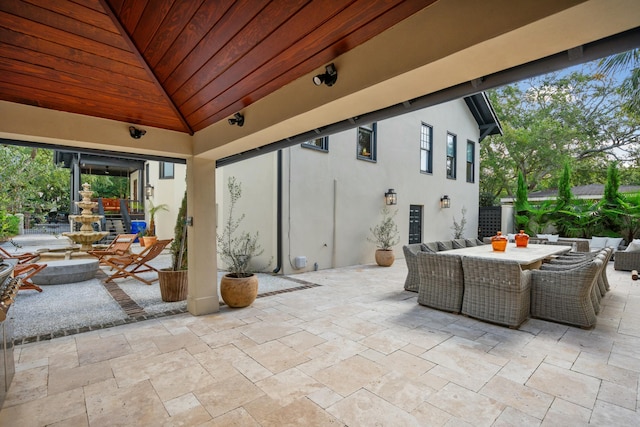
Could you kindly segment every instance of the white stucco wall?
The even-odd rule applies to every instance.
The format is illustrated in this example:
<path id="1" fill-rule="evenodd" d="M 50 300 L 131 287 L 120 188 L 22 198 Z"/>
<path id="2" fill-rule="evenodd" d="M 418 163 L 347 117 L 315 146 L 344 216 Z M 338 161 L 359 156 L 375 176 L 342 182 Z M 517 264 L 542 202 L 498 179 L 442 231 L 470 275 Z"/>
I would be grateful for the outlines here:
<path id="1" fill-rule="evenodd" d="M 313 269 L 316 261 L 320 269 L 374 262 L 375 245 L 367 240 L 370 230 L 381 218 L 380 211 L 384 206 L 384 193 L 390 188 L 395 189 L 398 199 L 396 220 L 400 234 L 400 242 L 395 248 L 396 258 L 402 258 L 401 246 L 408 242 L 409 218 L 409 205 L 423 205 L 423 241 L 452 239 L 453 216 L 459 221 L 462 217 L 461 208 L 467 207 L 465 237 L 476 237 L 478 224 L 478 166 L 479 160 L 478 127 L 463 100 L 459 100 L 377 123 L 377 159 L 375 163 L 356 159 L 357 129 L 329 136 L 329 152 L 325 153 L 296 146 L 287 150 L 286 170 L 289 187 L 288 200 L 291 208 L 286 219 L 285 231 L 290 239 L 285 251 L 285 269 L 289 271 L 304 271 L 292 269 L 293 258 L 306 255 L 308 261 L 306 270 Z M 433 127 L 433 174 L 420 173 L 420 130 L 423 122 Z M 447 131 L 457 135 L 457 179 L 447 179 L 445 166 Z M 466 183 L 466 140 L 475 142 L 475 178 L 473 183 Z M 451 209 L 440 209 L 440 198 L 447 193 L 451 199 Z"/>
<path id="2" fill-rule="evenodd" d="M 395 248 L 396 258 L 403 258 L 401 246 L 408 242 L 409 205 L 423 205 L 423 241 L 452 239 L 453 216 L 460 222 L 462 208 L 467 207 L 465 237 L 476 237 L 478 224 L 479 136 L 478 126 L 462 99 L 377 123 L 377 162 L 357 160 L 357 128 L 329 136 L 329 153 L 295 146 L 283 151 L 283 271 L 287 273 L 313 270 L 316 264 L 321 269 L 374 262 L 375 245 L 367 240 L 370 230 L 381 218 L 380 212 L 384 205 L 384 193 L 391 187 L 398 193 L 397 220 L 401 241 Z M 228 201 L 226 186 L 228 176 L 235 176 L 243 185 L 243 196 L 237 208 L 246 215 L 242 228 L 248 231 L 259 230 L 261 243 L 265 251 L 258 264 L 275 266 L 277 246 L 276 242 L 277 196 L 276 187 L 277 155 L 272 153 L 221 168 L 217 173 L 218 231 L 222 225 Z M 420 130 L 423 122 L 433 127 L 433 174 L 420 173 Z M 446 132 L 457 135 L 457 179 L 446 179 Z M 473 183 L 466 182 L 466 140 L 475 142 L 475 178 Z M 301 256 L 307 257 L 307 268 L 294 269 L 294 258 Z M 440 198 L 447 193 L 451 199 L 451 209 L 440 209 Z"/>
<path id="3" fill-rule="evenodd" d="M 154 195 L 148 200 L 143 196 L 145 203 L 145 209 L 146 215 L 145 219 L 148 225 L 150 219 L 148 213 L 150 205 L 149 200 L 156 206 L 163 204 L 167 205 L 169 211 L 162 211 L 157 212 L 155 217 L 156 227 L 156 235 L 161 239 L 174 238 L 174 230 L 177 216 L 186 187 L 186 165 L 182 164 L 174 164 L 174 179 L 160 179 L 159 166 L 159 162 L 149 161 L 149 182 L 154 188 Z"/>

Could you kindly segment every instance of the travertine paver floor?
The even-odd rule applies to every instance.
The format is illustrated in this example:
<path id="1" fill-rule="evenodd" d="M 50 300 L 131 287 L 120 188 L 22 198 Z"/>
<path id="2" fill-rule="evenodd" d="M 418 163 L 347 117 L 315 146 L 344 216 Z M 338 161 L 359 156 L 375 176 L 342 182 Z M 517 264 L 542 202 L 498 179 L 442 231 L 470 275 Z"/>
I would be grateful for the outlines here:
<path id="1" fill-rule="evenodd" d="M 607 269 L 612 289 L 605 297 L 595 330 L 585 330 L 538 320 L 529 320 L 517 331 L 418 306 L 415 294 L 402 291 L 406 268 L 402 259 L 389 269 L 367 266 L 306 273 L 297 277 L 323 286 L 259 299 L 252 307 L 238 310 L 223 308 L 219 314 L 197 317 L 184 314 L 16 347 L 17 372 L 0 417 L 1 426 L 159 426 L 163 425 L 202 426 L 441 426 L 497 426 L 640 425 L 638 409 L 640 361 L 640 281 L 632 281 L 629 273 Z"/>

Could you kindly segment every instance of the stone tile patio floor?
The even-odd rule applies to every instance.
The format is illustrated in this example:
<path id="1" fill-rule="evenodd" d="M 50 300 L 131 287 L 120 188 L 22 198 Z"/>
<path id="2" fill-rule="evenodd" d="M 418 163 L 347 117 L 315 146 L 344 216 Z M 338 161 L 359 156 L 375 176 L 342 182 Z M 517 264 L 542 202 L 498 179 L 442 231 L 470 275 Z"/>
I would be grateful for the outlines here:
<path id="1" fill-rule="evenodd" d="M 605 296 L 596 328 L 587 330 L 530 319 L 518 331 L 419 306 L 415 294 L 401 290 L 407 268 L 401 259 L 391 268 L 363 266 L 306 273 L 295 277 L 321 286 L 259 299 L 246 309 L 221 308 L 219 313 L 198 317 L 182 314 L 18 346 L 15 352 L 17 371 L 0 416 L 0 426 L 104 426 L 123 425 L 146 426 L 174 425 L 191 426 L 416 426 L 630 425 L 640 425 L 638 409 L 640 361 L 640 282 L 631 281 L 630 274 L 607 268 L 612 290 Z"/>

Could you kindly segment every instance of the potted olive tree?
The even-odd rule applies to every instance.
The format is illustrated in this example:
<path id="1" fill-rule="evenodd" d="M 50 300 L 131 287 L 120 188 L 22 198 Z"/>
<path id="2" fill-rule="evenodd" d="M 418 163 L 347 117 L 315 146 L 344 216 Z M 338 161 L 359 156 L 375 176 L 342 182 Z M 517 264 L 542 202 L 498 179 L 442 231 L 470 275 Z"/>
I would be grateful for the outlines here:
<path id="1" fill-rule="evenodd" d="M 162 300 L 168 302 L 182 301 L 187 298 L 188 290 L 187 233 L 187 193 L 185 191 L 174 229 L 174 239 L 170 247 L 170 251 L 172 256 L 172 267 L 158 270 L 159 284 Z"/>
<path id="2" fill-rule="evenodd" d="M 252 258 L 262 254 L 263 250 L 258 242 L 259 233 L 252 234 L 248 232 L 238 230 L 245 215 L 243 214 L 235 219 L 235 212 L 236 204 L 242 194 L 241 183 L 237 182 L 236 177 L 229 177 L 227 185 L 230 197 L 228 214 L 221 234 L 217 235 L 218 252 L 222 261 L 226 265 L 228 273 L 223 276 L 220 283 L 220 291 L 223 301 L 230 307 L 246 307 L 253 303 L 257 296 L 258 288 L 258 279 L 252 268 Z"/>
<path id="3" fill-rule="evenodd" d="M 392 265 L 395 259 L 393 251 L 393 246 L 400 242 L 398 236 L 399 235 L 397 226 L 394 220 L 397 211 L 391 211 L 386 205 L 382 211 L 382 220 L 377 225 L 370 229 L 371 235 L 368 240 L 376 244 L 377 248 L 375 255 L 376 262 L 380 266 L 388 267 Z"/>

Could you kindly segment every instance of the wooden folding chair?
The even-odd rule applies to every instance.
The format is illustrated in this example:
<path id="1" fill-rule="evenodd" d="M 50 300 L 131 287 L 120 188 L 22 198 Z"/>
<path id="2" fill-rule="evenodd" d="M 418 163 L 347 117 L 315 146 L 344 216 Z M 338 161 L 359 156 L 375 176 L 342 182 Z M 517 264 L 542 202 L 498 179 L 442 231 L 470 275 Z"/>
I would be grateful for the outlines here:
<path id="1" fill-rule="evenodd" d="M 115 256 L 124 256 L 130 253 L 130 247 L 136 238 L 138 234 L 118 234 L 116 237 L 106 249 L 100 250 L 93 250 L 87 251 L 87 253 L 97 258 L 98 258 L 100 265 L 107 265 L 104 261 L 107 258 Z"/>
<path id="2" fill-rule="evenodd" d="M 144 283 L 150 285 L 159 279 L 147 280 L 140 277 L 137 275 L 144 272 L 154 271 L 157 272 L 157 269 L 147 263 L 156 258 L 173 239 L 157 240 L 153 245 L 146 247 L 140 254 L 131 254 L 124 256 L 116 256 L 104 259 L 104 265 L 111 267 L 117 271 L 106 279 L 105 282 L 112 282 L 114 279 L 121 278 L 131 277 Z"/>
<path id="3" fill-rule="evenodd" d="M 42 293 L 42 289 L 30 280 L 33 276 L 48 266 L 46 264 L 28 263 L 30 264 L 17 264 L 14 269 L 13 273 L 14 277 L 19 277 L 23 280 L 19 290 L 35 290 Z"/>
<path id="4" fill-rule="evenodd" d="M 24 264 L 36 261 L 40 259 L 40 254 L 37 253 L 27 252 L 15 254 L 11 254 L 1 247 L 0 248 L 0 257 L 7 259 L 13 259 L 17 260 L 19 264 Z"/>

